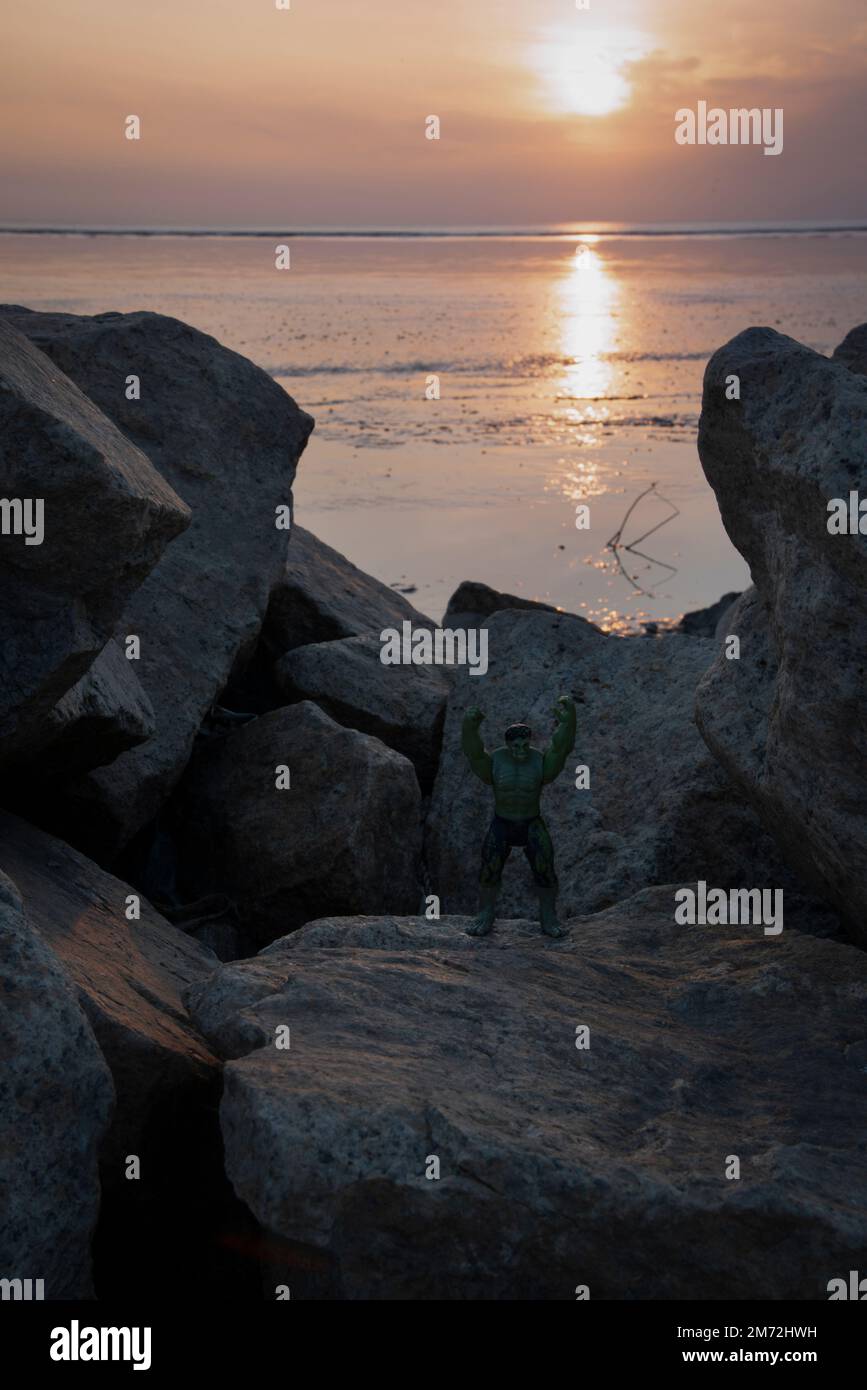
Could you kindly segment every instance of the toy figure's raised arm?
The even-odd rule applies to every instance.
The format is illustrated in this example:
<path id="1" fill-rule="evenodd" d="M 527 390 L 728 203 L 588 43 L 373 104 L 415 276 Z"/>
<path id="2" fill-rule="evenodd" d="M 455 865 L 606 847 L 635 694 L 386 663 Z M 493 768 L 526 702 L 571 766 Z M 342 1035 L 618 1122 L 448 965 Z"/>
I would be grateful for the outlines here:
<path id="1" fill-rule="evenodd" d="M 471 707 L 467 712 L 462 723 L 461 740 L 462 751 L 467 758 L 474 774 L 487 784 L 493 784 L 491 755 L 485 750 L 478 726 L 485 717 L 478 707 Z"/>
<path id="2" fill-rule="evenodd" d="M 576 735 L 576 709 L 574 701 L 566 696 L 560 696 L 554 711 L 558 724 L 550 743 L 544 754 L 543 767 L 543 783 L 548 783 L 554 780 L 562 770 L 568 757 L 574 746 Z"/>

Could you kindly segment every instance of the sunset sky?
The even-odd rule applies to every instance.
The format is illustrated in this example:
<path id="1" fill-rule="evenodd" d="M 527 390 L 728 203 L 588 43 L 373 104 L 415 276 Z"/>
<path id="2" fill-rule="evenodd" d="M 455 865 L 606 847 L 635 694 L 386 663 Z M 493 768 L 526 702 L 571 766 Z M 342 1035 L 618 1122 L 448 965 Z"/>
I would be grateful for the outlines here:
<path id="1" fill-rule="evenodd" d="M 828 220 L 867 217 L 867 4 L 862 0 L 593 0 L 584 12 L 570 0 L 291 0 L 291 10 L 278 11 L 273 0 L 43 0 L 8 8 L 4 20 L 1 225 L 173 226 L 298 228 L 505 225 L 606 221 Z M 783 107 L 785 142 L 781 156 L 765 158 L 760 148 L 677 146 L 673 113 L 702 99 L 722 107 Z M 142 140 L 125 140 L 122 125 L 128 113 L 142 118 Z M 424 120 L 433 113 L 442 120 L 440 141 L 425 140 Z"/>

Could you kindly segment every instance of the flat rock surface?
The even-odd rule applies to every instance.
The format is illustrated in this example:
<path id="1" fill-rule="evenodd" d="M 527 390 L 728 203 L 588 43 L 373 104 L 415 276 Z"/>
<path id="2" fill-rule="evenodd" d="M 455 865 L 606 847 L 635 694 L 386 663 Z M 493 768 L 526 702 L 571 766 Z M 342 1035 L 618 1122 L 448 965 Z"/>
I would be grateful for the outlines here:
<path id="1" fill-rule="evenodd" d="M 577 1285 L 588 1284 L 591 1298 L 825 1299 L 828 1280 L 859 1266 L 867 1236 L 866 957 L 853 947 L 789 932 L 766 938 L 760 928 L 680 927 L 673 924 L 674 886 L 647 891 L 603 914 L 574 921 L 564 942 L 550 942 L 527 921 L 507 921 L 482 942 L 465 936 L 466 918 L 366 917 L 315 921 L 247 961 L 232 963 L 188 992 L 193 1018 L 228 1061 L 221 1113 L 228 1171 L 235 1189 L 264 1226 L 285 1236 L 331 1249 L 346 1298 L 574 1299 Z M 589 1028 L 589 1048 L 576 1048 L 576 1031 Z M 732 1155 L 740 1161 L 740 1178 L 725 1177 Z M 289 1048 L 274 1046 L 279 1030 L 289 1027 Z"/>
<path id="2" fill-rule="evenodd" d="M 90 1242 L 99 1211 L 98 1151 L 110 1120 L 114 1097 L 111 1076 L 66 969 L 26 916 L 18 887 L 0 871 L 0 1124 L 0 1278 L 44 1280 L 44 1299 L 84 1299 L 92 1295 Z"/>

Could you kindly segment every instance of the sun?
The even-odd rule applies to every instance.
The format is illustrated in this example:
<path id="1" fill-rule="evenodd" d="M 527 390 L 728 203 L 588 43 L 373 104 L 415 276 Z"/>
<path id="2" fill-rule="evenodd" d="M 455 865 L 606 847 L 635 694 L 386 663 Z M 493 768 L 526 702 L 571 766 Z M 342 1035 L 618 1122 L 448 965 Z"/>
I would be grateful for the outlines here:
<path id="1" fill-rule="evenodd" d="M 546 86 L 550 102 L 558 111 L 570 114 L 596 117 L 610 114 L 626 106 L 631 94 L 628 65 L 647 55 L 653 47 L 646 36 L 634 30 L 586 30 L 578 26 L 549 35 L 537 45 L 534 65 L 540 79 Z"/>

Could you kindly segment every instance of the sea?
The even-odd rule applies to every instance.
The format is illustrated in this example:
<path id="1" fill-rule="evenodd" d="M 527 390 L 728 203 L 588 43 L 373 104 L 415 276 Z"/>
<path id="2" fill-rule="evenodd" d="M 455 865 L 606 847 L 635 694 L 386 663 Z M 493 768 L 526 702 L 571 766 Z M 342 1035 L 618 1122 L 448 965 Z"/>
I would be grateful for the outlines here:
<path id="1" fill-rule="evenodd" d="M 641 631 L 646 623 L 665 625 L 750 583 L 747 565 L 729 542 L 695 448 L 704 366 L 714 350 L 749 325 L 767 325 L 829 355 L 852 326 L 867 319 L 867 227 L 841 224 L 631 226 L 599 223 L 566 227 L 281 232 L 277 229 L 14 229 L 0 233 L 0 300 L 78 314 L 145 309 L 181 318 L 255 361 L 317 419 L 295 483 L 295 519 L 438 621 L 459 582 L 471 580 L 581 614 L 614 633 Z"/>

